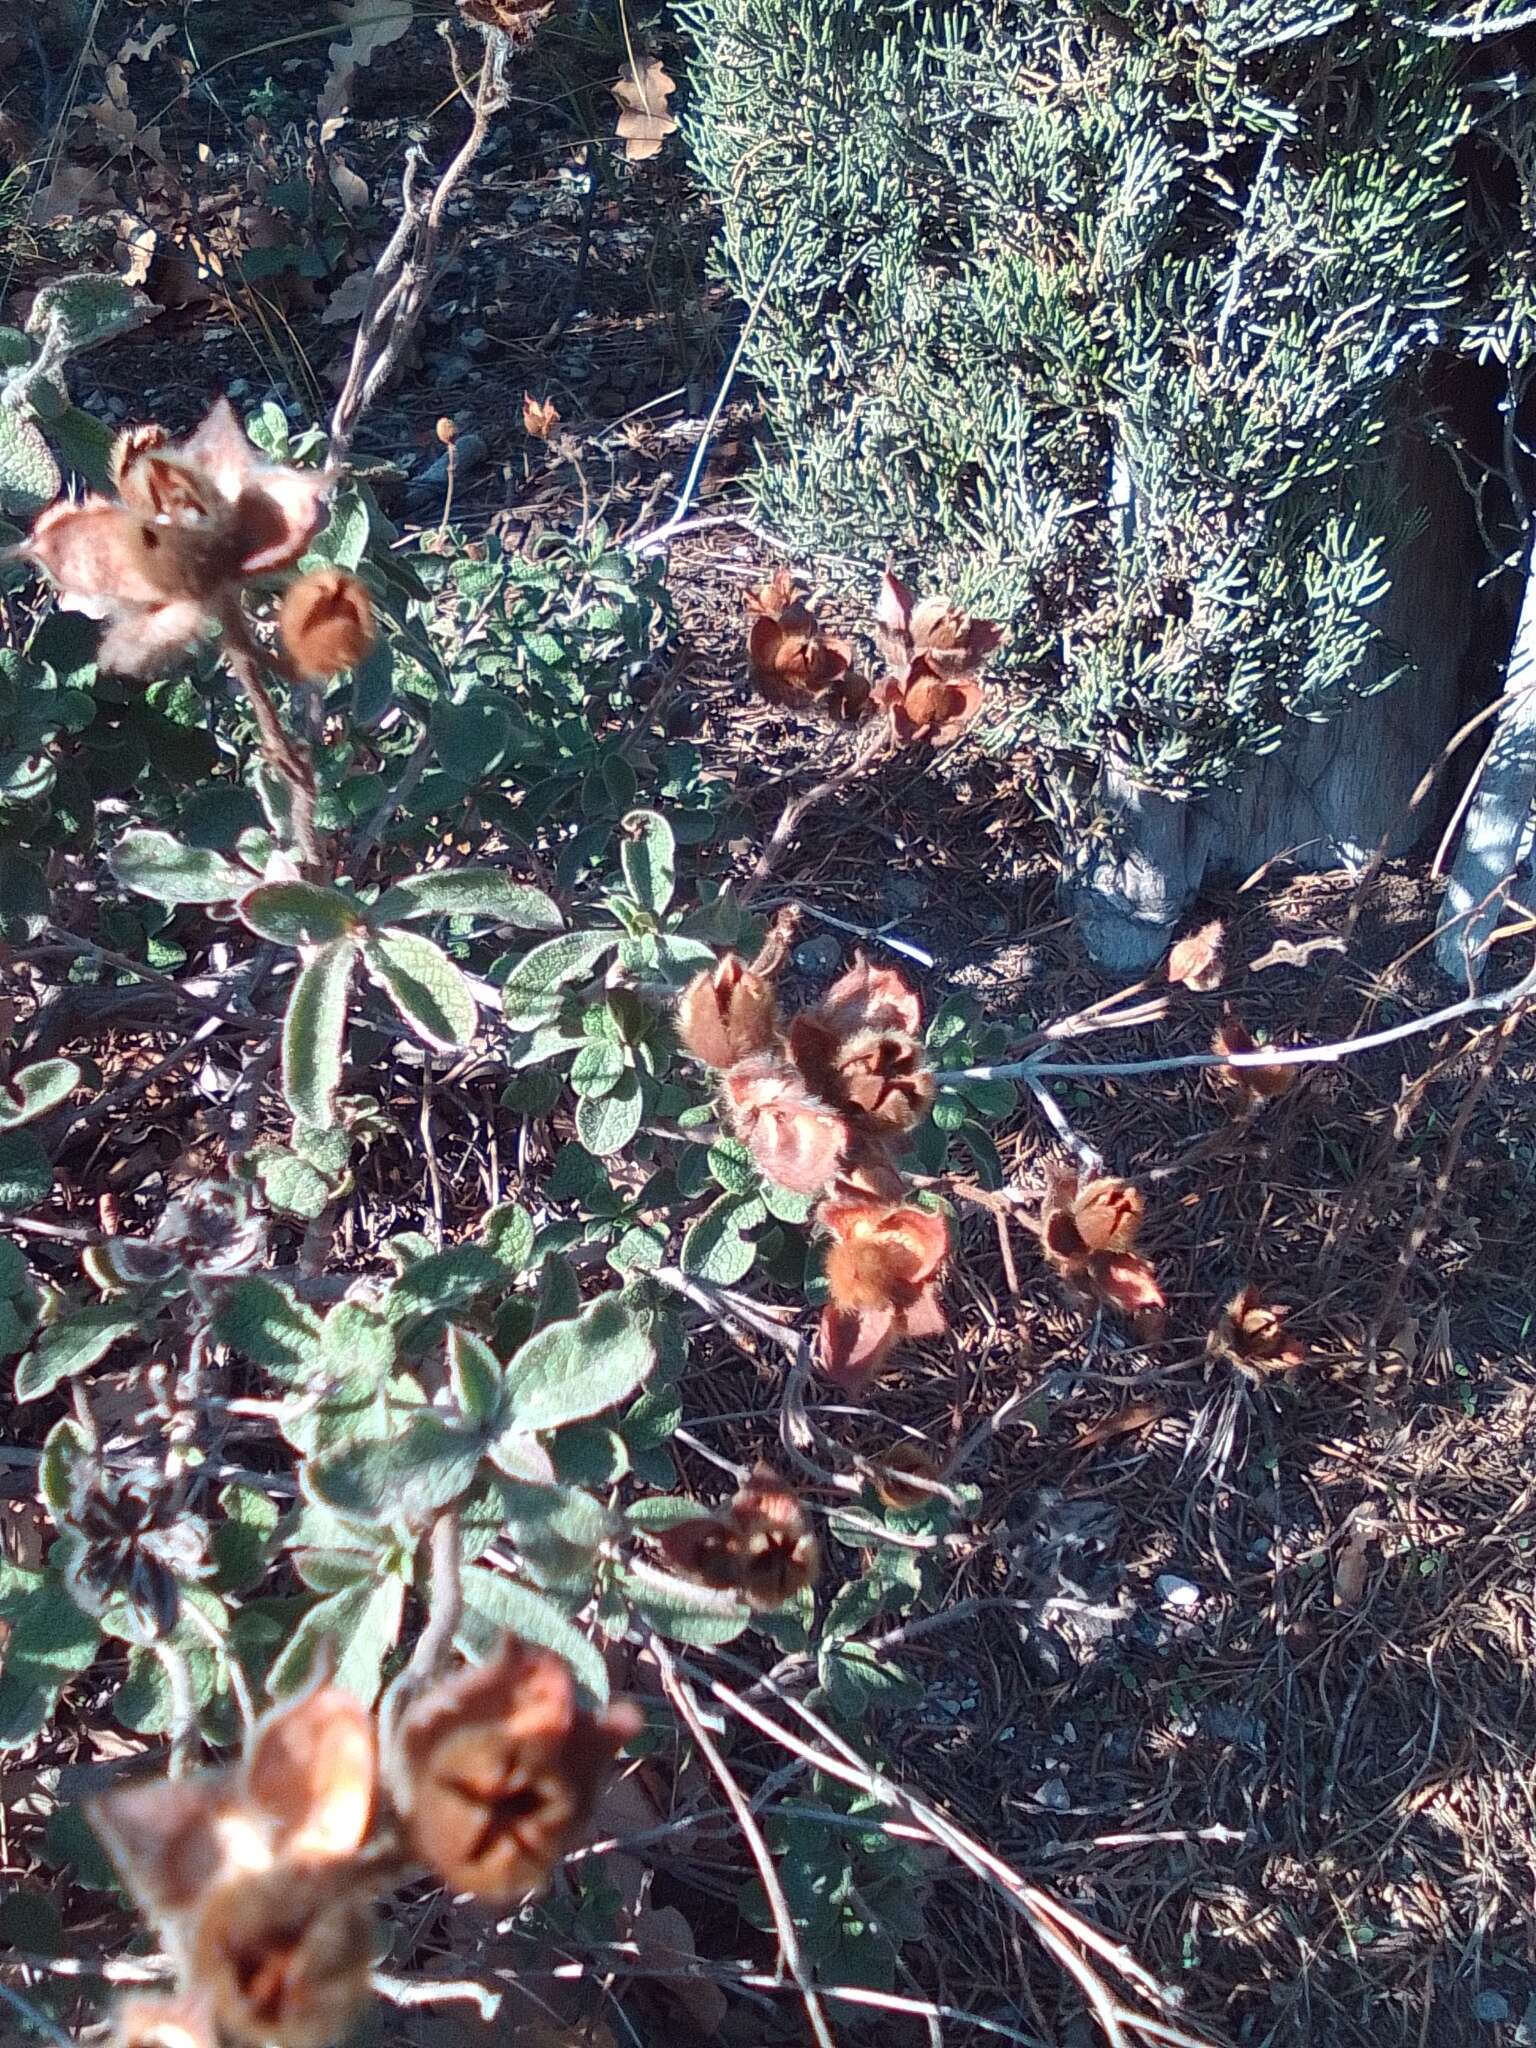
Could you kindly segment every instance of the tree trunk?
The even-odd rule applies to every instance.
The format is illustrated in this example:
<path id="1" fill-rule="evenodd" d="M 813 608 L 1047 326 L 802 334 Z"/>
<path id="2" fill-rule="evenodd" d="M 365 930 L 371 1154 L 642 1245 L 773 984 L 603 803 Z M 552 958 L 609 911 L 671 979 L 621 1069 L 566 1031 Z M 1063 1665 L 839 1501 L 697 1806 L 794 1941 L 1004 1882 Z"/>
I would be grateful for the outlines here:
<path id="1" fill-rule="evenodd" d="M 1536 558 L 1528 558 L 1523 597 L 1492 737 L 1474 775 L 1473 790 L 1440 915 L 1436 957 L 1444 972 L 1475 988 L 1485 963 L 1483 948 L 1509 902 L 1509 886 L 1529 863 L 1536 820 Z"/>
<path id="2" fill-rule="evenodd" d="M 1476 581 L 1482 557 L 1470 501 L 1448 460 L 1415 438 L 1405 438 L 1398 455 L 1399 494 L 1423 511 L 1425 527 L 1397 557 L 1392 586 L 1377 611 L 1384 642 L 1369 655 L 1364 687 L 1408 658 L 1412 673 L 1382 691 L 1362 697 L 1325 724 L 1294 721 L 1281 748 L 1255 761 L 1241 785 L 1189 800 L 1170 799 L 1140 787 L 1112 760 L 1100 767 L 1096 808 L 1110 830 L 1070 855 L 1062 891 L 1096 963 L 1121 976 L 1143 973 L 1161 957 L 1205 881 L 1241 879 L 1277 856 L 1293 869 L 1320 871 L 1361 865 L 1382 845 L 1392 855 L 1408 851 L 1442 812 L 1433 801 L 1409 813 L 1411 792 L 1463 717 L 1463 673 L 1476 612 Z"/>

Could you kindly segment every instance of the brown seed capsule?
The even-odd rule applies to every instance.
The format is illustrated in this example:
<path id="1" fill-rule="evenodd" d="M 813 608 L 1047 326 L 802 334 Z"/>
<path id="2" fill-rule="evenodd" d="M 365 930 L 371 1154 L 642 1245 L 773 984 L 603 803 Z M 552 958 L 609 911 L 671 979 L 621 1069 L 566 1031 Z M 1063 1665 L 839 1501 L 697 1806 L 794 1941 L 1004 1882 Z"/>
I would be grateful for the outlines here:
<path id="1" fill-rule="evenodd" d="M 285 594 L 278 612 L 278 632 L 288 656 L 301 674 L 322 681 L 358 665 L 372 648 L 376 637 L 371 601 L 364 585 L 354 576 L 334 568 L 316 569 L 299 578 Z"/>
<path id="2" fill-rule="evenodd" d="M 412 1852 L 452 1889 L 503 1905 L 540 1891 L 590 1814 L 618 1749 L 638 1732 L 642 1717 L 632 1704 L 616 1701 L 596 1715 L 578 1704 L 572 1673 L 558 1656 L 508 1637 L 491 1663 L 462 1671 L 435 1687 L 407 1710 L 399 1729 L 405 1776 L 406 1829 Z"/>
<path id="3" fill-rule="evenodd" d="M 446 447 L 457 441 L 458 430 L 455 422 L 451 417 L 443 416 L 437 420 L 435 427 L 436 438 Z"/>
<path id="4" fill-rule="evenodd" d="M 212 2004 L 219 2036 L 255 2048 L 330 2048 L 347 2034 L 369 2000 L 375 1925 L 369 1902 L 336 1874 L 279 1866 L 264 1874 L 238 1877 L 211 1895 L 201 1908 L 188 1976 Z"/>

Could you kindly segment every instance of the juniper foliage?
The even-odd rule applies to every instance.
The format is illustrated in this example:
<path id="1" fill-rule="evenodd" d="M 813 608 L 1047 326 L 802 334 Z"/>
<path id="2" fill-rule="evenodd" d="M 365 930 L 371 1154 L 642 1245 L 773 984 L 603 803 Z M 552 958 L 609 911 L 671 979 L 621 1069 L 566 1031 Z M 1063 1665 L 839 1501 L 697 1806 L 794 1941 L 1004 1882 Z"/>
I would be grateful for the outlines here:
<path id="1" fill-rule="evenodd" d="M 1068 759 L 1117 758 L 1133 777 L 1168 794 L 1198 794 L 1238 778 L 1246 760 L 1280 746 L 1288 718 L 1327 720 L 1360 692 L 1404 673 L 1400 659 L 1363 661 L 1381 633 L 1379 608 L 1415 519 L 1396 482 L 1401 434 L 1436 431 L 1430 380 L 1448 348 L 1507 354 L 1528 288 L 1511 256 L 1531 146 L 1508 44 L 1426 34 L 1387 9 L 1302 0 L 953 1 L 686 0 L 694 41 L 692 148 L 721 205 L 723 271 L 756 313 L 746 354 L 776 437 L 754 483 L 762 516 L 797 553 L 848 566 L 889 559 L 1012 624 L 1016 724 Z"/>

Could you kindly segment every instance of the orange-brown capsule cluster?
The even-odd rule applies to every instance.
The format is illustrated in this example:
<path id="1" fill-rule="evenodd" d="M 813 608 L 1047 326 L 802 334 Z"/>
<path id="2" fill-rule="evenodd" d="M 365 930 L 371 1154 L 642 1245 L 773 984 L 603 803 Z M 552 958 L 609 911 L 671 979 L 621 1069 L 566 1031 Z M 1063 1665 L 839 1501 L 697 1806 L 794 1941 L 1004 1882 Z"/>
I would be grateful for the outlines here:
<path id="1" fill-rule="evenodd" d="M 798 1497 L 782 1479 L 765 1465 L 757 1466 L 721 1516 L 696 1517 L 656 1533 L 654 1541 L 670 1569 L 712 1587 L 736 1592 L 756 1611 L 777 1609 L 814 1582 L 819 1562 L 818 1547 Z"/>
<path id="2" fill-rule="evenodd" d="M 1083 1182 L 1072 1170 L 1059 1170 L 1050 1177 L 1041 1215 L 1041 1244 L 1047 1259 L 1076 1292 L 1125 1316 L 1138 1336 L 1150 1342 L 1161 1335 L 1166 1325 L 1166 1300 L 1151 1264 L 1133 1248 L 1145 1210 L 1141 1192 L 1125 1181 L 1104 1177 Z"/>

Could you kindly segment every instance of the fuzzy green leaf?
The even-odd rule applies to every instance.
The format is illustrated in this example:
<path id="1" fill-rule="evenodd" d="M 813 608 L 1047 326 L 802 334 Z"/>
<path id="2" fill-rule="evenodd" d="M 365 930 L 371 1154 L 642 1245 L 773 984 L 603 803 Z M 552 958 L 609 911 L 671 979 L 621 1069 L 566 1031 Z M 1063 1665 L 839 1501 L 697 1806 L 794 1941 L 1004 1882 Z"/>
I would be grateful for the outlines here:
<path id="1" fill-rule="evenodd" d="M 483 1219 L 480 1236 L 486 1250 L 512 1273 L 522 1273 L 531 1262 L 535 1241 L 535 1224 L 528 1212 L 515 1203 L 502 1203 L 490 1210 Z"/>
<path id="2" fill-rule="evenodd" d="M 53 1184 L 52 1167 L 36 1136 L 29 1130 L 0 1131 L 0 1213 L 17 1213 L 34 1207 L 45 1200 Z"/>
<path id="3" fill-rule="evenodd" d="M 441 1050 L 463 1049 L 473 1042 L 478 1020 L 478 1006 L 467 979 L 442 948 L 424 936 L 397 928 L 367 938 L 362 949 L 365 966 L 371 978 L 383 987 L 408 1027 L 429 1046 Z"/>
<path id="4" fill-rule="evenodd" d="M 32 518 L 55 499 L 62 490 L 62 478 L 49 446 L 38 426 L 19 409 L 0 405 L 0 510 L 21 517 Z"/>
<path id="5" fill-rule="evenodd" d="M 734 1595 L 678 1579 L 641 1560 L 634 1560 L 620 1571 L 619 1585 L 640 1619 L 660 1635 L 685 1644 L 703 1647 L 728 1643 L 741 1634 L 750 1619 L 749 1610 Z"/>
<path id="6" fill-rule="evenodd" d="M 249 1276 L 221 1292 L 213 1318 L 214 1336 L 250 1361 L 291 1382 L 300 1383 L 322 1365 L 322 1326 L 317 1316 L 297 1300 L 289 1289 L 263 1277 Z"/>
<path id="7" fill-rule="evenodd" d="M 283 1093 L 295 1117 L 311 1125 L 328 1125 L 333 1119 L 335 1099 L 341 1081 L 348 996 L 357 951 L 351 939 L 342 937 L 321 948 L 301 969 L 296 977 L 284 1019 L 282 1042 Z"/>
<path id="8" fill-rule="evenodd" d="M 639 906 L 657 919 L 665 912 L 673 897 L 676 875 L 676 845 L 671 827 L 660 814 L 645 809 L 630 812 L 622 821 L 621 861 L 629 893 Z"/>
<path id="9" fill-rule="evenodd" d="M 602 958 L 618 944 L 618 931 L 568 932 L 533 949 L 515 966 L 503 986 L 503 1006 L 507 1020 L 516 1027 L 529 1030 L 548 1021 L 558 1006 L 558 991 L 566 985 L 592 972 Z"/>
<path id="10" fill-rule="evenodd" d="M 290 1149 L 276 1144 L 260 1144 L 251 1148 L 247 1157 L 270 1207 L 309 1221 L 321 1214 L 330 1196 L 330 1186 L 325 1176 Z"/>
<path id="11" fill-rule="evenodd" d="M 86 1370 L 100 1361 L 115 1342 L 142 1329 L 145 1318 L 140 1307 L 113 1302 L 90 1305 L 63 1315 L 44 1329 L 35 1345 L 18 1364 L 15 1383 L 16 1400 L 25 1403 L 53 1390 L 61 1381 Z"/>
<path id="12" fill-rule="evenodd" d="M 373 908 L 370 919 L 378 927 L 421 916 L 481 916 L 525 930 L 560 932 L 565 922 L 553 899 L 541 889 L 515 881 L 501 869 L 481 867 L 439 871 L 408 877 L 387 891 Z"/>
<path id="13" fill-rule="evenodd" d="M 578 1140 L 591 1154 L 606 1156 L 620 1152 L 631 1142 L 639 1128 L 643 1114 L 643 1090 L 638 1076 L 631 1070 L 605 1095 L 583 1095 L 577 1102 L 575 1123 Z"/>
<path id="14" fill-rule="evenodd" d="M 25 332 L 41 341 L 43 355 L 55 363 L 147 322 L 158 310 L 145 295 L 127 284 L 122 278 L 108 272 L 87 272 L 64 276 L 42 286 L 34 297 L 25 322 Z"/>
<path id="15" fill-rule="evenodd" d="M 252 872 L 214 851 L 187 845 L 165 831 L 136 829 L 123 835 L 108 860 L 116 879 L 129 891 L 171 904 L 212 904 L 234 901 L 250 889 Z"/>
<path id="16" fill-rule="evenodd" d="M 272 1694 L 282 1698 L 299 1690 L 308 1680 L 316 1653 L 328 1641 L 339 1653 L 334 1676 L 336 1684 L 370 1706 L 379 1694 L 384 1662 L 398 1639 L 405 1589 L 399 1578 L 389 1577 L 349 1587 L 320 1601 L 306 1613 L 268 1676 Z"/>
<path id="17" fill-rule="evenodd" d="M 4 1573 L 4 1615 L 10 1626 L 3 1669 L 0 1673 L 0 1751 L 24 1747 L 36 1737 L 52 1713 L 65 1683 L 92 1663 L 101 1640 L 99 1624 L 76 1606 L 56 1573 L 31 1572 L 8 1566 Z"/>
<path id="18" fill-rule="evenodd" d="M 483 1339 L 455 1326 L 447 1335 L 447 1361 L 451 1388 L 461 1414 L 472 1428 L 482 1431 L 499 1427 L 505 1402 L 504 1376 L 500 1363 Z"/>
<path id="19" fill-rule="evenodd" d="M 0 1084 L 0 1130 L 16 1128 L 37 1118 L 60 1106 L 82 1082 L 81 1068 L 72 1059 L 54 1058 L 33 1063 L 15 1074 L 9 1083 Z"/>
<path id="20" fill-rule="evenodd" d="M 477 1434 L 450 1426 L 434 1413 L 419 1413 L 395 1436 L 340 1445 L 308 1460 L 304 1473 L 305 1490 L 322 1505 L 348 1518 L 374 1523 L 401 1521 L 423 1526 L 436 1512 L 453 1504 L 472 1486 L 483 1446 Z"/>
<path id="21" fill-rule="evenodd" d="M 263 883 L 242 895 L 236 907 L 241 920 L 259 936 L 285 946 L 318 945 L 361 933 L 367 928 L 361 906 L 342 892 L 299 880 Z"/>
<path id="22" fill-rule="evenodd" d="M 681 1248 L 680 1265 L 686 1274 L 719 1286 L 733 1285 L 750 1273 L 757 1249 L 742 1231 L 763 1222 L 764 1206 L 758 1197 L 725 1195 L 687 1230 Z"/>
<path id="23" fill-rule="evenodd" d="M 500 1573 L 472 1565 L 463 1571 L 463 1614 L 456 1639 L 460 1647 L 472 1657 L 489 1658 L 507 1634 L 557 1653 L 569 1666 L 581 1690 L 597 1705 L 606 1704 L 609 1692 L 607 1670 L 601 1654 L 547 1595 L 541 1594 Z"/>
<path id="24" fill-rule="evenodd" d="M 641 1386 L 655 1365 L 653 1343 L 631 1310 L 611 1295 L 595 1302 L 573 1319 L 549 1323 L 523 1345 L 506 1367 L 511 1419 L 514 1431 L 546 1430 L 605 1411 Z"/>

